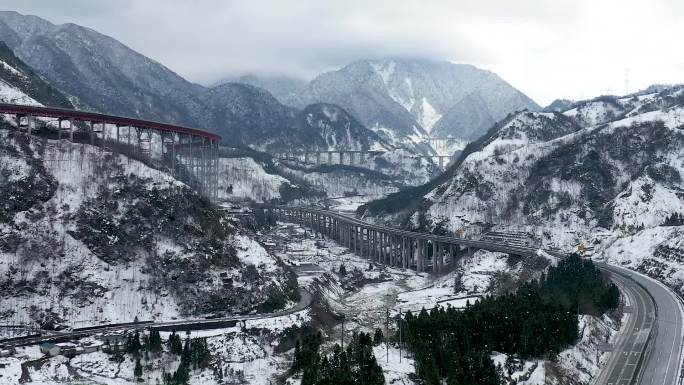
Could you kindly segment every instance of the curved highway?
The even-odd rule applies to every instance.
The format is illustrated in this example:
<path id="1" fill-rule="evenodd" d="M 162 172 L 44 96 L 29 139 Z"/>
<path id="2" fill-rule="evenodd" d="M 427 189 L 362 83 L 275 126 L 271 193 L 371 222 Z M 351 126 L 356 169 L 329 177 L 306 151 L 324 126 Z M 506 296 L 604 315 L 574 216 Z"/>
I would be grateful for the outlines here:
<path id="1" fill-rule="evenodd" d="M 682 324 L 684 309 L 680 300 L 672 291 L 661 283 L 636 272 L 619 267 L 605 264 L 598 264 L 601 268 L 611 273 L 611 277 L 620 287 L 629 310 L 628 317 L 606 365 L 597 378 L 596 384 L 621 385 L 637 384 L 646 385 L 672 385 L 681 383 L 680 374 L 684 332 Z"/>
<path id="2" fill-rule="evenodd" d="M 207 319 L 182 320 L 163 322 L 154 322 L 135 324 L 116 325 L 112 326 L 104 325 L 100 327 L 93 327 L 86 330 L 76 330 L 67 332 L 55 333 L 50 335 L 13 339 L 4 343 L 0 340 L 0 346 L 7 347 L 12 347 L 29 345 L 58 340 L 65 340 L 79 338 L 100 333 L 121 331 L 126 330 L 137 330 L 153 328 L 157 329 L 162 328 L 168 329 L 175 328 L 191 327 L 206 330 L 227 327 L 219 324 L 234 321 L 242 321 L 273 318 L 279 317 L 299 312 L 309 307 L 313 300 L 313 295 L 306 290 L 299 288 L 300 300 L 295 306 L 278 312 Z"/>

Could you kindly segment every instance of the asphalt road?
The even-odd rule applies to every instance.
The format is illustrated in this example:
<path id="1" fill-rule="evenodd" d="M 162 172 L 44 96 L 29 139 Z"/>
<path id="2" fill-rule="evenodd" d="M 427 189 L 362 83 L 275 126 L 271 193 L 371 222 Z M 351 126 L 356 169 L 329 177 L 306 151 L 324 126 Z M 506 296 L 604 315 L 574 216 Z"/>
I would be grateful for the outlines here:
<path id="1" fill-rule="evenodd" d="M 76 331 L 56 333 L 44 336 L 24 338 L 5 343 L 0 342 L 0 346 L 6 347 L 31 345 L 60 339 L 74 339 L 101 333 L 128 330 L 155 328 L 170 328 L 175 327 L 180 328 L 190 326 L 200 329 L 216 329 L 222 327 L 216 325 L 222 322 L 239 321 L 274 318 L 296 313 L 309 307 L 313 300 L 313 295 L 306 290 L 299 288 L 300 300 L 295 306 L 281 311 L 270 313 L 236 316 L 208 319 L 197 319 L 147 323 L 136 325 L 129 325 L 110 326 L 104 325 L 100 327 L 83 331 Z"/>
<path id="2" fill-rule="evenodd" d="M 660 283 L 641 274 L 619 267 L 603 264 L 598 265 L 603 269 L 611 272 L 613 281 L 620 286 L 628 306 L 628 318 L 605 367 L 597 379 L 596 384 L 607 385 L 628 385 L 632 384 L 649 385 L 677 385 L 684 337 L 682 323 L 682 304 L 673 292 Z"/>

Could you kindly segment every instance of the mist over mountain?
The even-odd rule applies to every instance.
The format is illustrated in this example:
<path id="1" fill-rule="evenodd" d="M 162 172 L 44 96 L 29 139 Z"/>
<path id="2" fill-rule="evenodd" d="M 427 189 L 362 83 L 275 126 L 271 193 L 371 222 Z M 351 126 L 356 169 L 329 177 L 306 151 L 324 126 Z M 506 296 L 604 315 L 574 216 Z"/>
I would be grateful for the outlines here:
<path id="1" fill-rule="evenodd" d="M 540 106 L 493 73 L 468 65 L 437 61 L 410 59 L 387 59 L 383 60 L 363 60 L 352 63 L 338 70 L 322 74 L 315 78 L 296 96 L 283 101 L 287 104 L 300 107 L 317 101 L 337 104 L 347 109 L 364 124 L 378 133 L 392 143 L 408 145 L 430 135 L 472 140 L 478 137 L 509 112 L 526 109 L 538 110 Z"/>
<path id="2" fill-rule="evenodd" d="M 215 86 L 221 85 L 227 83 L 239 83 L 246 84 L 265 89 L 273 95 L 276 99 L 282 103 L 286 103 L 287 101 L 297 97 L 297 95 L 307 84 L 306 80 L 284 76 L 268 76 L 244 75 L 243 76 L 229 77 L 215 82 Z"/>
<path id="3" fill-rule="evenodd" d="M 36 16 L 26 16 L 13 12 L 0 12 L 0 37 L 19 57 L 60 90 L 78 102 L 79 107 L 119 115 L 130 116 L 213 130 L 223 137 L 224 143 L 234 145 L 251 145 L 264 150 L 283 149 L 295 144 L 303 148 L 311 148 L 325 142 L 324 134 L 310 130 L 303 132 L 296 128 L 301 126 L 296 118 L 298 110 L 282 104 L 264 88 L 231 82 L 208 88 L 189 82 L 161 64 L 134 51 L 114 39 L 87 28 L 72 24 L 55 25 Z M 274 78 L 267 82 L 257 82 L 254 77 L 241 79 L 268 86 L 272 91 L 277 84 L 284 90 L 296 84 L 283 78 Z M 351 141 L 367 140 L 372 133 L 363 127 L 359 127 Z M 359 141 L 354 147 L 361 146 Z"/>

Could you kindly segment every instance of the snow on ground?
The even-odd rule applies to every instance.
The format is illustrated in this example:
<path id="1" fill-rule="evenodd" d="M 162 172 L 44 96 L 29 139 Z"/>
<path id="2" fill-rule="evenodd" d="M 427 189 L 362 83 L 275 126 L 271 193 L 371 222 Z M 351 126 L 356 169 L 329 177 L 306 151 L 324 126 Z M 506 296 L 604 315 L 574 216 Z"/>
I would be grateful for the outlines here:
<path id="1" fill-rule="evenodd" d="M 275 377 L 287 371 L 291 363 L 289 355 L 275 354 L 273 340 L 267 335 L 244 333 L 228 333 L 219 337 L 211 338 L 208 342 L 217 359 L 220 363 L 221 369 L 228 378 L 240 379 L 249 384 L 260 385 L 269 385 L 275 383 Z"/>
<path id="2" fill-rule="evenodd" d="M 419 117 L 419 121 L 424 129 L 429 133 L 434 125 L 442 116 L 429 102 L 424 96 L 422 99 L 421 112 Z"/>
<path id="3" fill-rule="evenodd" d="M 545 378 L 545 369 L 543 360 L 530 360 L 532 361 L 518 360 L 515 361 L 515 368 L 512 364 L 510 372 L 509 371 L 505 364 L 508 357 L 506 354 L 494 353 L 492 356 L 495 366 L 502 368 L 504 377 L 516 384 L 523 385 L 531 385 L 544 384 Z"/>
<path id="4" fill-rule="evenodd" d="M 415 383 L 408 377 L 415 372 L 415 361 L 410 357 L 410 353 L 404 350 L 400 356 L 400 351 L 397 347 L 390 345 L 388 349 L 386 344 L 383 343 L 373 348 L 374 354 L 378 363 L 382 367 L 385 377 L 385 384 L 392 384 L 411 385 Z"/>
<path id="5" fill-rule="evenodd" d="M 243 235 L 239 235 L 235 237 L 235 245 L 237 252 L 238 259 L 245 265 L 253 265 L 261 272 L 266 272 L 271 273 L 277 270 L 276 262 L 260 244 L 253 239 Z"/>
<path id="6" fill-rule="evenodd" d="M 0 384 L 19 384 L 19 380 L 21 376 L 22 371 L 21 366 L 21 360 L 14 357 L 9 357 L 5 358 L 0 358 L 0 367 L 2 367 L 0 370 Z"/>
<path id="7" fill-rule="evenodd" d="M 459 260 L 456 271 L 436 279 L 427 287 L 402 293 L 397 297 L 401 305 L 397 307 L 404 311 L 409 310 L 413 312 L 420 311 L 423 307 L 428 309 L 438 306 L 444 306 L 464 307 L 467 301 L 473 303 L 483 294 L 487 292 L 491 285 L 491 281 L 495 273 L 511 270 L 506 261 L 508 255 L 484 251 L 478 251 L 472 257 Z M 458 276 L 460 286 L 458 290 L 454 287 Z"/>
<path id="8" fill-rule="evenodd" d="M 353 169 L 339 167 L 327 168 L 305 170 L 301 169 L 287 169 L 287 173 L 291 175 L 296 179 L 302 179 L 318 190 L 326 192 L 326 196 L 334 199 L 356 196 L 369 196 L 373 197 L 384 196 L 390 193 L 397 191 L 397 183 L 386 177 L 385 178 L 379 177 L 376 173 L 365 168 L 360 167 Z"/>
<path id="9" fill-rule="evenodd" d="M 14 218 L 17 225 L 25 226 L 24 235 L 42 246 L 35 251 L 35 257 L 20 260 L 14 253 L 0 253 L 0 275 L 21 267 L 21 277 L 40 286 L 21 295 L 0 298 L 0 320 L 8 323 L 32 325 L 45 314 L 52 314 L 74 327 L 95 325 L 110 322 L 130 322 L 136 318 L 143 320 L 168 320 L 180 318 L 180 307 L 169 289 L 152 285 L 153 275 L 143 258 L 127 263 L 110 264 L 95 256 L 87 246 L 73 236 L 78 227 L 74 217 L 85 202 L 97 197 L 101 188 L 116 181 L 120 174 L 145 179 L 145 188 L 168 188 L 184 185 L 168 174 L 121 155 L 117 155 L 96 147 L 61 140 L 30 141 L 35 154 L 40 158 L 47 174 L 51 175 L 57 183 L 55 192 L 43 205 L 45 214 L 40 216 L 32 211 L 18 213 Z M 244 234 L 234 239 L 239 259 L 268 274 L 279 270 L 274 261 L 261 246 Z M 61 299 L 62 288 L 45 282 L 44 277 L 64 277 L 63 281 L 77 281 L 92 291 L 86 294 L 76 291 Z M 1 156 L 0 168 L 11 171 L 9 177 L 26 175 L 26 159 Z M 180 246 L 174 239 L 156 238 L 154 250 L 160 253 L 173 250 L 180 256 L 187 252 L 187 245 Z M 240 269 L 232 269 L 228 278 L 242 276 Z M 0 226 L 0 232 L 4 233 L 12 230 L 6 226 Z M 220 282 L 219 271 L 212 282 Z M 242 281 L 232 279 L 237 287 Z M 276 273 L 270 279 L 277 280 Z M 1 130 L 4 136 L 8 130 Z"/>
<path id="10" fill-rule="evenodd" d="M 282 184 L 290 182 L 281 176 L 267 173 L 261 164 L 257 163 L 253 158 L 245 157 L 241 158 L 219 158 L 219 194 L 218 198 L 224 200 L 232 200 L 236 199 L 240 200 L 249 199 L 259 202 L 269 201 L 273 199 L 280 198 L 280 194 L 279 190 Z"/>
<path id="11" fill-rule="evenodd" d="M 0 79 L 0 101 L 4 103 L 12 104 L 16 104 L 36 106 L 41 106 L 43 105 L 16 88 L 10 85 L 4 81 Z"/>
<path id="12" fill-rule="evenodd" d="M 12 66 L 7 63 L 7 62 L 0 60 L 0 66 L 1 66 L 6 70 L 13 74 L 14 75 L 24 78 L 26 78 L 26 75 L 16 69 Z"/>
<path id="13" fill-rule="evenodd" d="M 181 339 L 189 338 L 206 338 L 212 355 L 212 368 L 191 371 L 190 385 L 221 384 L 215 376 L 215 369 L 222 372 L 225 381 L 239 381 L 243 383 L 268 385 L 274 383 L 276 376 L 285 372 L 291 364 L 291 352 L 277 353 L 274 350 L 278 343 L 280 335 L 286 328 L 300 326 L 310 320 L 309 309 L 285 316 L 239 322 L 235 327 L 204 331 L 180 332 Z M 61 356 L 46 359 L 36 346 L 17 348 L 17 354 L 13 357 L 0 359 L 0 364 L 6 364 L 5 370 L 0 370 L 0 384 L 18 384 L 22 373 L 21 364 L 25 364 L 33 384 L 47 385 L 78 382 L 112 385 L 131 385 L 139 382 L 133 375 L 135 362 L 130 354 L 125 354 L 123 363 L 112 360 L 113 355 L 99 351 L 78 355 L 71 359 Z M 178 366 L 179 358 L 168 353 L 142 355 L 141 362 L 144 368 L 142 378 L 145 383 L 155 384 L 160 383 L 164 372 L 173 372 Z M 162 341 L 166 342 L 171 332 L 161 332 Z M 94 341 L 91 336 L 77 342 Z"/>
<path id="14" fill-rule="evenodd" d="M 558 355 L 556 360 L 552 361 L 538 360 L 524 360 L 513 357 L 510 367 L 506 365 L 508 355 L 500 353 L 493 353 L 492 358 L 496 366 L 502 368 L 502 373 L 507 380 L 511 380 L 520 385 L 544 385 L 548 383 L 566 383 L 589 384 L 597 377 L 601 369 L 606 363 L 610 354 L 602 351 L 598 347 L 607 343 L 612 343 L 617 337 L 619 323 L 606 315 L 599 318 L 587 315 L 580 315 L 579 320 L 580 339 L 577 344 L 562 351 Z"/>
<path id="15" fill-rule="evenodd" d="M 613 236 L 600 245 L 594 254 L 610 263 L 641 271 L 673 288 L 680 295 L 684 295 L 684 226 L 661 226 L 642 230 L 632 235 L 620 236 Z"/>
<path id="16" fill-rule="evenodd" d="M 601 368 L 605 366 L 609 357 L 608 353 L 600 351 L 599 346 L 603 344 L 614 342 L 617 337 L 620 323 L 605 315 L 600 318 L 583 314 L 579 319 L 580 341 L 575 345 L 559 353 L 557 363 L 565 377 L 574 379 L 582 383 L 591 383 L 598 375 Z"/>
<path id="17" fill-rule="evenodd" d="M 461 258 L 456 264 L 454 271 L 436 279 L 425 273 L 419 274 L 412 270 L 387 267 L 370 263 L 367 259 L 358 257 L 329 239 L 325 239 L 305 228 L 290 223 L 279 223 L 274 230 L 264 236 L 267 241 L 280 245 L 276 253 L 285 262 L 300 272 L 300 284 L 319 289 L 333 310 L 345 315 L 345 335 L 354 331 L 369 332 L 384 325 L 387 312 L 393 317 L 408 310 L 415 312 L 438 305 L 445 306 L 464 307 L 468 300 L 472 303 L 492 289 L 494 278 L 499 274 L 509 273 L 519 277 L 525 270 L 519 263 L 510 267 L 507 254 L 479 251 L 468 257 Z M 403 358 L 399 364 L 398 349 L 390 347 L 390 363 L 386 364 L 385 344 L 375 347 L 376 358 L 385 371 L 387 383 L 411 383 L 407 374 L 414 372 L 412 360 Z M 327 333 L 330 341 L 338 341 L 342 331 L 340 323 Z M 345 265 L 346 275 L 340 275 L 340 265 Z M 290 378 L 291 383 L 297 382 Z"/>
<path id="18" fill-rule="evenodd" d="M 336 211 L 347 212 L 355 212 L 358 207 L 364 204 L 374 200 L 383 198 L 387 194 L 371 195 L 361 195 L 355 196 L 334 198 L 330 198 L 326 200 L 330 205 L 332 209 Z M 397 190 L 393 188 L 387 190 L 387 193 L 391 193 Z"/>

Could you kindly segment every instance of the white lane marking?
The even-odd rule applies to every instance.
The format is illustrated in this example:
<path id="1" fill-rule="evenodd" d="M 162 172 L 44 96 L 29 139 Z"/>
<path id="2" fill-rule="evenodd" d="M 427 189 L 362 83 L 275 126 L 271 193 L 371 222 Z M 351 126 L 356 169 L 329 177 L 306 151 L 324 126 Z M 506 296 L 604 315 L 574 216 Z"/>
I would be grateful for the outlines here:
<path id="1" fill-rule="evenodd" d="M 634 274 L 658 286 L 666 292 L 669 296 L 677 304 L 678 314 L 679 312 L 678 322 L 675 323 L 679 329 L 680 336 L 679 341 L 684 341 L 684 327 L 682 327 L 682 321 L 684 318 L 684 304 L 680 299 L 680 297 L 673 292 L 668 286 L 658 280 L 632 270 L 608 264 L 610 266 L 615 267 L 619 270 L 632 274 Z M 684 343 L 680 342 L 678 352 L 676 357 L 674 357 L 677 361 L 677 375 L 683 371 L 684 360 L 679 359 L 684 353 Z M 673 339 L 673 343 L 674 345 L 678 339 Z M 669 360 L 668 362 L 668 371 L 669 369 Z M 669 359 L 673 359 L 671 355 Z M 651 377 L 651 382 L 654 380 Z M 663 385 L 665 382 L 664 378 Z"/>

